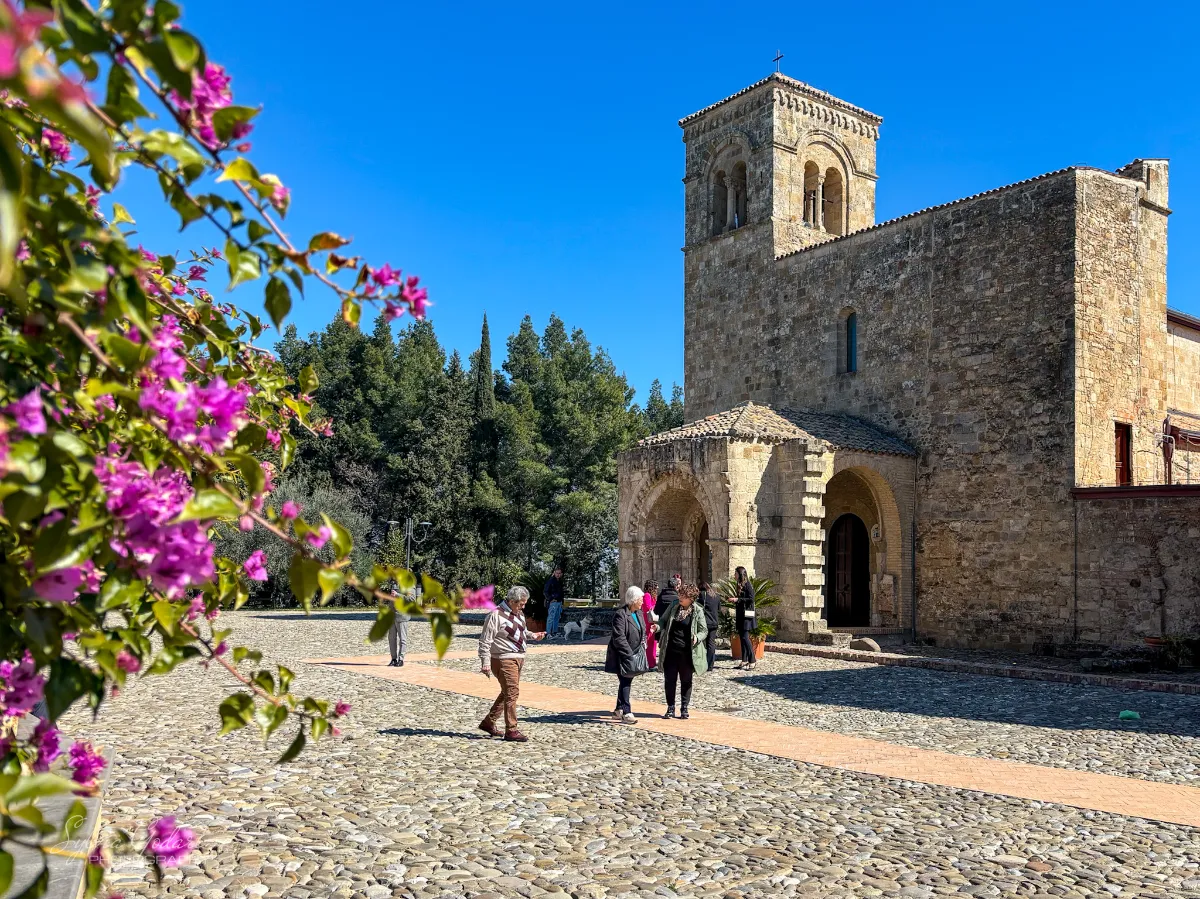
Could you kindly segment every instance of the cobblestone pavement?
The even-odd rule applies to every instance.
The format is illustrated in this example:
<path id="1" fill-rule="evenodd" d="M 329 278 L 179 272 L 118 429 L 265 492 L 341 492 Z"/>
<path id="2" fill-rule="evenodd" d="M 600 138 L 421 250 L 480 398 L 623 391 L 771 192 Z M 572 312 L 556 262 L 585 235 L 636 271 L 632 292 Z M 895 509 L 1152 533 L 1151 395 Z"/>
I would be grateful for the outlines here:
<path id="1" fill-rule="evenodd" d="M 736 671 L 727 652 L 719 654 L 715 676 L 697 678 L 692 706 L 734 715 L 882 740 L 922 748 L 1200 786 L 1200 697 L 1015 680 L 766 653 L 753 672 Z M 602 671 L 602 654 L 529 657 L 523 678 L 552 685 L 615 694 L 616 679 Z M 635 680 L 634 697 L 649 701 L 662 701 L 662 678 L 654 675 Z M 1124 709 L 1140 711 L 1141 721 L 1119 721 L 1118 715 Z M 476 667 L 470 659 L 445 663 L 462 671 Z"/>
<path id="2" fill-rule="evenodd" d="M 586 724 L 537 711 L 525 712 L 530 744 L 518 745 L 486 740 L 475 730 L 485 702 L 297 662 L 301 658 L 362 655 L 367 622 L 361 613 L 324 613 L 309 622 L 285 615 L 230 615 L 235 637 L 294 667 L 303 690 L 354 703 L 341 739 L 323 743 L 286 766 L 273 765 L 284 740 L 266 750 L 246 732 L 218 739 L 216 704 L 229 688 L 221 672 L 188 667 L 170 678 L 133 684 L 94 725 L 80 714 L 74 730 L 118 750 L 105 801 L 105 823 L 142 830 L 151 817 L 172 813 L 197 830 L 201 845 L 193 863 L 155 889 L 137 863 L 117 861 L 119 885 L 127 895 L 342 897 L 349 899 L 420 896 L 718 896 L 740 899 L 774 896 L 868 897 L 1011 896 L 1034 897 L 1200 897 L 1200 834 L 1195 829 L 826 769 L 610 725 Z M 572 656 L 580 667 L 548 666 L 555 683 L 588 676 L 589 656 Z M 962 687 L 938 685 L 936 672 L 927 674 L 934 701 L 949 703 Z M 414 621 L 412 652 L 430 649 L 426 627 Z M 790 658 L 800 671 L 855 670 L 848 662 L 817 668 Z M 453 648 L 470 649 L 475 628 L 467 627 Z M 729 681 L 731 695 L 768 692 Z M 1084 689 L 1075 701 L 1081 716 L 1092 701 Z M 1120 738 L 1156 740 L 1159 733 L 1130 733 Z M 766 663 L 758 676 L 781 676 Z M 1023 740 L 1042 733 L 1025 725 Z M 980 732 L 1006 725 L 983 721 Z"/>

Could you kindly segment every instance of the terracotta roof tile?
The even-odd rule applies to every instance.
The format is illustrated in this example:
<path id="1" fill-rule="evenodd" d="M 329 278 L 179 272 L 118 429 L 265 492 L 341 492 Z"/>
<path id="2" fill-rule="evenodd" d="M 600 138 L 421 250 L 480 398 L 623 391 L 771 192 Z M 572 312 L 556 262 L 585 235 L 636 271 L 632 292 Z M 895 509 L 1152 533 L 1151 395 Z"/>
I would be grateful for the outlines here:
<path id="1" fill-rule="evenodd" d="M 662 445 L 682 440 L 713 438 L 726 438 L 774 443 L 795 439 L 818 439 L 836 447 L 888 454 L 912 456 L 916 453 L 907 444 L 862 421 L 846 415 L 786 409 L 748 402 L 730 409 L 651 436 L 639 442 L 638 447 Z"/>

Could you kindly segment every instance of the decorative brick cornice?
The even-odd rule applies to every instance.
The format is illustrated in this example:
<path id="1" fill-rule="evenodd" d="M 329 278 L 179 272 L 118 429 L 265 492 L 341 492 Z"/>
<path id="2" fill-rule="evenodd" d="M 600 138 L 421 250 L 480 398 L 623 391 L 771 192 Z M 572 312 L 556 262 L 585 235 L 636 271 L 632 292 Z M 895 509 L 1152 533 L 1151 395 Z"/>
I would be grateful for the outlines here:
<path id="1" fill-rule="evenodd" d="M 1171 484 L 1173 485 L 1159 484 L 1138 486 L 1077 487 L 1072 489 L 1072 496 L 1077 500 L 1137 499 L 1187 497 L 1200 499 L 1200 484 Z"/>
<path id="2" fill-rule="evenodd" d="M 803 82 L 780 73 L 771 73 L 769 76 L 719 101 L 680 120 L 679 125 L 684 127 L 715 109 L 747 94 L 766 84 L 773 83 L 786 90 L 835 109 L 847 112 L 876 127 L 883 122 L 883 118 L 866 110 L 841 100 L 828 93 L 815 88 Z M 776 100 L 782 92 L 776 91 Z"/>

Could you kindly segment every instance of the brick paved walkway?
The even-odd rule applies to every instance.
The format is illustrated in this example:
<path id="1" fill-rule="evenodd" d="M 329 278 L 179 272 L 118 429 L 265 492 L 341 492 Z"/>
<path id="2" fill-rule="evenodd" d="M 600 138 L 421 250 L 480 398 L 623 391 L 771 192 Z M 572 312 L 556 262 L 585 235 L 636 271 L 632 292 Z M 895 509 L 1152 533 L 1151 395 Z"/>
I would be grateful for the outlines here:
<path id="1" fill-rule="evenodd" d="M 696 710 L 688 721 L 661 719 L 661 703 L 634 702 L 634 710 L 639 716 L 638 729 L 854 772 L 1075 807 L 1200 827 L 1200 788 L 918 749 L 885 742 Z M 310 659 L 311 663 L 422 687 L 491 700 L 497 695 L 496 681 L 471 673 L 431 665 L 433 654 L 410 654 L 406 667 L 388 668 L 386 656 Z M 611 695 L 568 689 L 525 681 L 521 685 L 521 705 L 620 727 L 610 719 L 615 693 Z M 533 654 L 560 652 L 594 652 L 605 648 L 600 643 L 530 647 Z M 464 651 L 447 654 L 447 658 L 472 658 L 475 653 Z"/>

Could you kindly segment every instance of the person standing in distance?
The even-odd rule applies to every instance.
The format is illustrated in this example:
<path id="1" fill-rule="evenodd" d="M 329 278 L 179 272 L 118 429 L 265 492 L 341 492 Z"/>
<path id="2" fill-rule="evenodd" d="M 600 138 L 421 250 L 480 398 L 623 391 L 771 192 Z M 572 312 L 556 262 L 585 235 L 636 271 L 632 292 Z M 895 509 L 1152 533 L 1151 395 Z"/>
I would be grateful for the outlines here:
<path id="1" fill-rule="evenodd" d="M 707 665 L 707 671 L 711 672 L 715 667 L 716 640 L 719 624 L 721 599 L 707 581 L 700 584 L 700 597 L 708 631 L 705 642 Z"/>
<path id="2" fill-rule="evenodd" d="M 561 566 L 556 566 L 551 577 L 545 583 L 543 593 L 547 606 L 547 634 L 551 636 L 557 636 L 559 623 L 563 608 L 564 593 L 563 582 L 563 570 Z"/>
<path id="3" fill-rule="evenodd" d="M 668 581 L 667 585 L 658 595 L 656 599 L 654 610 L 656 618 L 660 618 L 671 604 L 679 602 L 679 589 L 682 584 L 682 577 L 678 574 L 672 574 Z"/>
<path id="4" fill-rule="evenodd" d="M 735 623 L 741 646 L 742 660 L 737 669 L 753 670 L 756 664 L 753 645 L 750 638 L 750 633 L 756 623 L 755 594 L 749 575 L 743 566 L 738 566 L 735 570 L 735 579 L 738 590 L 735 607 Z"/>

